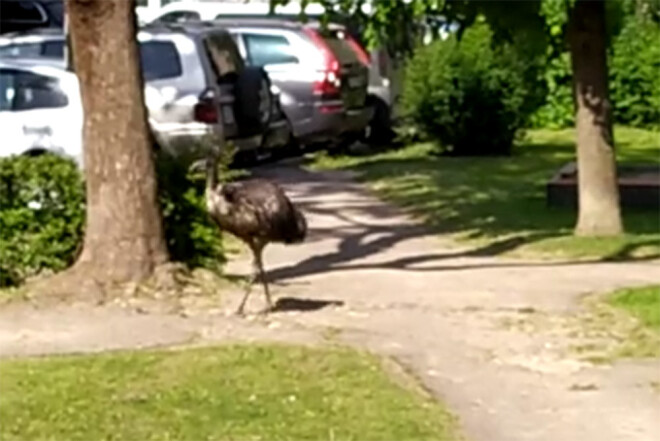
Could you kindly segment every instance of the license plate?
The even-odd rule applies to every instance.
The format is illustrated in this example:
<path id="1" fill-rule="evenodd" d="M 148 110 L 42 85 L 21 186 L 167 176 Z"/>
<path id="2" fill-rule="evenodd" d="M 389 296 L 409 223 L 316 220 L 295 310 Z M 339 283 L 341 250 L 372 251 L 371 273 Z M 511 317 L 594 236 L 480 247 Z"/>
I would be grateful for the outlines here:
<path id="1" fill-rule="evenodd" d="M 350 88 L 357 88 L 363 86 L 364 83 L 362 77 L 350 77 L 348 80 L 348 84 Z"/>

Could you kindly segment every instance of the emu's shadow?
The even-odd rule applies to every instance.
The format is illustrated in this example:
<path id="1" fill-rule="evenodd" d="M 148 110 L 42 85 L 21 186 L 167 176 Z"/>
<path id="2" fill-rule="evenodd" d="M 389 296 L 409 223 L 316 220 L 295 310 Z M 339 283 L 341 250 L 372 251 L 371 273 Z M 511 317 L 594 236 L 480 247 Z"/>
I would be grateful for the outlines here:
<path id="1" fill-rule="evenodd" d="M 344 306 L 344 301 L 328 300 L 323 300 L 305 299 L 289 297 L 284 297 L 278 299 L 270 312 L 290 312 L 294 311 L 305 312 L 317 311 L 331 306 Z"/>

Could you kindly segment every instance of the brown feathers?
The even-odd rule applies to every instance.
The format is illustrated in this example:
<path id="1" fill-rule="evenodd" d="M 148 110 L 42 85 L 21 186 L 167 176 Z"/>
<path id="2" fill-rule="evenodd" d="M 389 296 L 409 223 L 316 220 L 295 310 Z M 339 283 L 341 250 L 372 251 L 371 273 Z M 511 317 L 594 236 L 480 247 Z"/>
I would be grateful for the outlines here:
<path id="1" fill-rule="evenodd" d="M 254 179 L 243 181 L 235 182 L 220 186 L 216 190 L 216 194 L 220 195 L 226 205 L 222 210 L 212 210 L 212 215 L 220 227 L 240 238 L 247 241 L 253 238 L 265 243 L 273 242 L 290 243 L 302 242 L 305 238 L 307 230 L 307 225 L 304 216 L 294 205 L 279 186 L 273 182 L 261 179 Z"/>

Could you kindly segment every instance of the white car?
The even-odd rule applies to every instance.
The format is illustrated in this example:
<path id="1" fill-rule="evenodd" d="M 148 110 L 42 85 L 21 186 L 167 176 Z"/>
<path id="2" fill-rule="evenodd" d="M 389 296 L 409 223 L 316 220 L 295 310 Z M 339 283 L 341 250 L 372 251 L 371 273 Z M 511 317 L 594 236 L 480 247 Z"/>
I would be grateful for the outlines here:
<path id="1" fill-rule="evenodd" d="M 2 138 L 0 145 L 0 158 L 15 155 L 36 155 L 44 153 L 51 153 L 71 158 L 82 167 L 83 163 L 83 110 L 78 79 L 75 74 L 64 69 L 61 60 L 15 58 L 0 61 L 0 131 Z M 160 95 L 153 87 L 147 86 L 145 90 L 146 101 Z"/>
<path id="2" fill-rule="evenodd" d="M 21 59 L 19 60 L 0 60 L 0 131 L 2 138 L 0 145 L 0 157 L 14 155 L 50 152 L 70 157 L 82 166 L 82 137 L 83 113 L 77 76 L 57 66 L 62 63 Z"/>

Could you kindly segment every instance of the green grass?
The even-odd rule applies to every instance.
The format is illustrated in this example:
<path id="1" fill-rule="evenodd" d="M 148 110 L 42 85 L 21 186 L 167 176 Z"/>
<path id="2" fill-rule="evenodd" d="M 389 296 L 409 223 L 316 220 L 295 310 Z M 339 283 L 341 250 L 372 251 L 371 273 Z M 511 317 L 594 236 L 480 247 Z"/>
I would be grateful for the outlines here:
<path id="1" fill-rule="evenodd" d="M 660 285 L 647 286 L 623 289 L 615 292 L 608 297 L 608 302 L 613 306 L 623 309 L 640 321 L 643 325 L 660 332 Z"/>
<path id="2" fill-rule="evenodd" d="M 454 420 L 436 403 L 411 388 L 391 381 L 377 357 L 344 349 L 318 349 L 274 345 L 270 346 L 233 346 L 172 351 L 125 352 L 88 356 L 71 356 L 1 361 L 0 369 L 0 439 L 7 440 L 230 440 L 315 440 L 456 439 Z"/>
<path id="3" fill-rule="evenodd" d="M 330 157 L 318 155 L 312 168 L 354 170 L 380 195 L 420 216 L 438 232 L 469 240 L 482 247 L 481 252 L 485 254 L 496 254 L 514 251 L 548 256 L 623 259 L 633 257 L 660 256 L 660 214 L 654 211 L 624 210 L 624 220 L 627 234 L 620 237 L 608 238 L 580 238 L 571 236 L 577 214 L 571 209 L 546 207 L 545 183 L 563 165 L 575 158 L 574 130 L 537 130 L 528 132 L 526 139 L 517 145 L 513 156 L 501 158 L 465 158 L 437 157 L 432 155 L 432 146 L 428 144 L 416 144 L 401 149 L 369 156 L 356 156 Z M 614 129 L 619 163 L 633 163 L 648 162 L 660 164 L 660 132 L 618 127 Z"/>
<path id="4" fill-rule="evenodd" d="M 573 346 L 573 350 L 582 358 L 597 363 L 609 363 L 622 358 L 660 358 L 660 284 L 625 288 L 606 294 L 596 294 L 585 297 L 585 313 L 578 316 L 579 335 L 584 340 Z"/>

